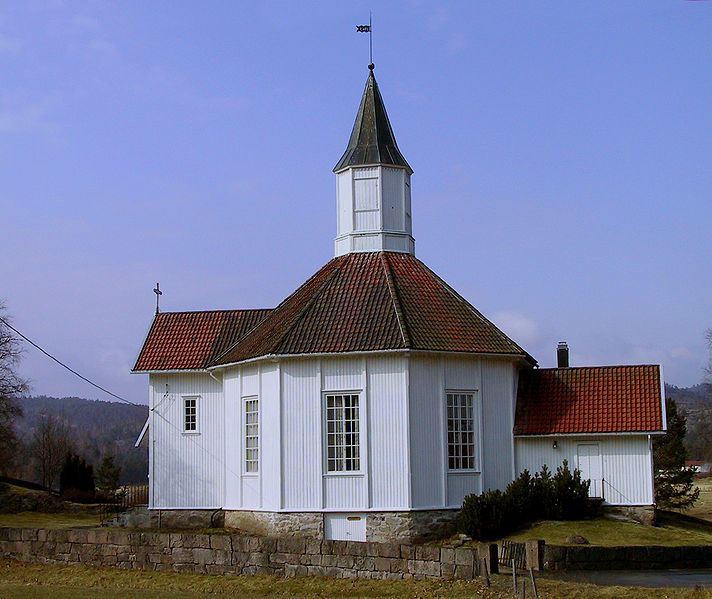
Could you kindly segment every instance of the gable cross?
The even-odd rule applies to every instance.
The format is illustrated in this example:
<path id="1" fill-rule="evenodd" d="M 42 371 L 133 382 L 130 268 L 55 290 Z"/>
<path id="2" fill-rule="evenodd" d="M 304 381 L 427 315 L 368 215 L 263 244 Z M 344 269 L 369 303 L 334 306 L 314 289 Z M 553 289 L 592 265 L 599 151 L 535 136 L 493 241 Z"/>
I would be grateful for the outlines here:
<path id="1" fill-rule="evenodd" d="M 157 281 L 156 286 L 153 290 L 153 291 L 156 295 L 156 309 L 155 313 L 158 314 L 160 310 L 159 307 L 159 301 L 161 294 L 162 296 L 162 290 L 161 292 L 159 284 Z"/>

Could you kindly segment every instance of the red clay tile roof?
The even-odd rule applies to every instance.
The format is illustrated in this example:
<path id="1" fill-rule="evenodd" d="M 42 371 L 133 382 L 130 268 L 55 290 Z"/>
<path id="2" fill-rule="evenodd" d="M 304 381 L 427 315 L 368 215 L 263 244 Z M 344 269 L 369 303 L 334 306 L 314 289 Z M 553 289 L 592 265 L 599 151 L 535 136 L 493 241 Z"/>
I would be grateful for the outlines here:
<path id="1" fill-rule="evenodd" d="M 534 363 L 531 357 L 414 256 L 388 252 L 349 253 L 331 260 L 275 309 L 246 336 L 214 361 L 213 365 L 229 364 L 266 355 L 277 355 L 407 349 L 499 354 L 521 356 Z"/>
<path id="2" fill-rule="evenodd" d="M 522 370 L 520 373 L 514 435 L 592 433 L 651 432 L 663 430 L 661 375 L 659 366 L 655 365 L 621 366 L 540 369 Z"/>
<path id="3" fill-rule="evenodd" d="M 253 328 L 269 314 L 269 309 L 256 309 L 254 310 L 235 310 L 192 312 L 165 312 L 156 315 L 133 370 L 138 371 L 198 369 L 204 368 L 217 356 L 222 353 Z"/>

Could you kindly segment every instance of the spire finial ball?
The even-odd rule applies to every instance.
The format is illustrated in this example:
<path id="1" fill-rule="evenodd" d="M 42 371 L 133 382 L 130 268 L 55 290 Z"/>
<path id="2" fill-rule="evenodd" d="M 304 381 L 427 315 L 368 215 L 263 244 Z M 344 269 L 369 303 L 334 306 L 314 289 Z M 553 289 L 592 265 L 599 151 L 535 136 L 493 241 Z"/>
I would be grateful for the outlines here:
<path id="1" fill-rule="evenodd" d="M 372 71 L 375 69 L 375 65 L 374 63 L 371 63 L 368 65 L 368 69 Z"/>

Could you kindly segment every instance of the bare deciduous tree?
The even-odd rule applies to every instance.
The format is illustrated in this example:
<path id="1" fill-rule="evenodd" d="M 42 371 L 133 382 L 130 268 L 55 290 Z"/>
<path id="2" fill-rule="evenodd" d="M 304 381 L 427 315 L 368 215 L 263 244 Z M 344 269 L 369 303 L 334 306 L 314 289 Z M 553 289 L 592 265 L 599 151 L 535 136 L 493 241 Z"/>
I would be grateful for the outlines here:
<path id="1" fill-rule="evenodd" d="M 37 474 L 44 486 L 50 489 L 54 488 L 57 482 L 65 460 L 67 456 L 74 448 L 70 435 L 69 429 L 65 421 L 52 415 L 45 415 L 35 429 L 30 446 L 30 455 L 33 460 Z"/>
<path id="2" fill-rule="evenodd" d="M 709 354 L 708 361 L 708 366 L 706 369 L 706 374 L 705 381 L 708 386 L 708 389 L 712 391 L 712 327 L 706 331 L 705 337 L 707 342 Z"/>
<path id="3" fill-rule="evenodd" d="M 9 321 L 4 304 L 0 303 L 0 335 L 0 472 L 4 474 L 12 472 L 17 458 L 18 442 L 14 428 L 14 420 L 21 415 L 22 411 L 17 401 L 17 397 L 28 390 L 28 383 L 17 375 L 16 370 L 22 354 L 22 350 L 18 340 L 2 320 Z"/>

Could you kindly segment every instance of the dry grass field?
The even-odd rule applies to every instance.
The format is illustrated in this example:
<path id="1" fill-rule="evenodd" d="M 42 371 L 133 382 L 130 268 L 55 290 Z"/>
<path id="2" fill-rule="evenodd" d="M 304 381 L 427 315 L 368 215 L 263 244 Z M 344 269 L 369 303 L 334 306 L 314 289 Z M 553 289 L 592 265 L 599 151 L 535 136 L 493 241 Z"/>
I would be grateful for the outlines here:
<path id="1" fill-rule="evenodd" d="M 696 485 L 700 490 L 699 498 L 695 505 L 691 508 L 682 512 L 687 515 L 703 519 L 712 522 L 712 477 L 704 477 L 696 480 Z"/>
<path id="2" fill-rule="evenodd" d="M 63 566 L 26 564 L 4 559 L 0 561 L 0 598 L 5 599 L 200 599 L 227 597 L 252 598 L 281 597 L 322 598 L 342 597 L 387 598 L 454 598 L 513 599 L 511 580 L 507 575 L 492 576 L 492 586 L 488 589 L 482 580 L 468 581 L 381 581 L 308 578 L 287 579 L 270 576 L 228 577 L 158 572 L 129 571 L 71 565 Z M 691 589 L 638 589 L 619 587 L 601 587 L 593 585 L 538 579 L 540 599 L 700 599 L 712 596 L 712 591 L 702 591 Z"/>

